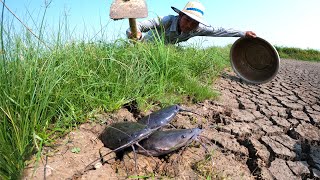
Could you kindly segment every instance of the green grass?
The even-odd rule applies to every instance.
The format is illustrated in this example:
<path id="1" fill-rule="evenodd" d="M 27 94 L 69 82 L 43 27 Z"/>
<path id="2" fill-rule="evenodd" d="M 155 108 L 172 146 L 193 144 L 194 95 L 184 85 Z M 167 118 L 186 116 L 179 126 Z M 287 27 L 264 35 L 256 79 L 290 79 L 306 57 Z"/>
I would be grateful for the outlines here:
<path id="1" fill-rule="evenodd" d="M 139 108 L 149 107 L 156 102 L 165 105 L 176 103 L 195 102 L 217 97 L 217 92 L 212 89 L 213 81 L 229 63 L 228 56 L 229 49 L 216 47 L 207 49 L 185 48 L 164 45 L 160 42 L 153 44 L 139 44 L 133 45 L 120 40 L 115 43 L 107 43 L 95 42 L 91 43 L 79 42 L 55 43 L 51 51 L 37 48 L 37 42 L 32 40 L 31 36 L 26 36 L 26 41 L 21 37 L 15 37 L 5 57 L 1 56 L 0 65 L 0 153 L 0 179 L 19 179 L 25 166 L 25 162 L 31 154 L 40 153 L 43 145 L 48 145 L 57 137 L 86 120 L 89 114 L 117 110 L 126 103 L 136 102 Z"/>
<path id="2" fill-rule="evenodd" d="M 304 49 L 288 47 L 277 47 L 276 45 L 275 49 L 276 48 L 281 58 L 292 59 L 308 61 L 320 62 L 320 52 L 319 50 L 309 49 Z"/>
<path id="3" fill-rule="evenodd" d="M 220 172 L 212 165 L 214 162 L 214 155 L 215 157 L 214 151 L 211 152 L 205 155 L 204 159 L 201 160 L 197 162 L 193 165 L 193 169 L 201 176 L 201 180 L 202 179 L 212 180 L 210 179 L 218 180 L 223 180 L 230 179 L 230 177 L 229 177 L 222 172 Z"/>

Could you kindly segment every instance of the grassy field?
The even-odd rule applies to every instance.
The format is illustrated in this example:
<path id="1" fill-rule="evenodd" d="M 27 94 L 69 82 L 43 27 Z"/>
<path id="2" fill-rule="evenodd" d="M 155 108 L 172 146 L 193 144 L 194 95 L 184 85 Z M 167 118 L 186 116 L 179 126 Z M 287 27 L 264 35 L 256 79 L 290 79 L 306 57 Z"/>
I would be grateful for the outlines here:
<path id="1" fill-rule="evenodd" d="M 320 62 L 320 51 L 312 49 L 304 49 L 288 47 L 280 47 L 276 46 L 276 48 L 278 52 L 280 57 L 283 58 L 290 59 L 294 59 L 308 61 Z"/>

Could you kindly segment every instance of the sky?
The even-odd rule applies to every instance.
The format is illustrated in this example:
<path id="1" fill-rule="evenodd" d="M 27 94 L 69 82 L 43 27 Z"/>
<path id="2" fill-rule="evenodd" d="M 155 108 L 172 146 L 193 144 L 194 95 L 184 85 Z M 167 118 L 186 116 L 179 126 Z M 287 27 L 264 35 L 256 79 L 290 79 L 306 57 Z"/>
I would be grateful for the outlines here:
<path id="1" fill-rule="evenodd" d="M 199 0 L 206 7 L 204 18 L 214 27 L 218 27 L 231 28 L 243 31 L 252 30 L 260 37 L 277 46 L 295 47 L 305 49 L 315 49 L 320 50 L 320 25 L 319 21 L 320 15 L 320 0 L 270 0 L 266 1 L 260 0 L 243 0 L 239 1 L 233 0 Z M 93 37 L 99 32 L 104 32 L 104 37 L 109 40 L 113 40 L 120 37 L 125 38 L 125 30 L 129 27 L 127 19 L 114 21 L 109 18 L 109 12 L 112 0 L 52 0 L 45 14 L 45 24 L 48 29 L 57 29 L 61 23 L 67 19 L 67 23 L 72 32 L 80 36 Z M 5 3 L 22 21 L 32 29 L 36 31 L 39 26 L 45 10 L 45 3 L 50 0 L 6 0 Z M 159 1 L 153 0 L 146 0 L 148 8 L 148 17 L 143 19 L 136 19 L 138 21 L 159 16 L 173 15 L 177 14 L 170 8 L 173 6 L 182 10 L 188 1 L 186 0 L 163 0 Z M 199 43 L 204 46 L 224 46 L 232 43 L 238 38 L 228 37 L 200 37 L 191 39 L 186 43 Z M 5 9 L 5 16 L 9 22 L 20 23 Z"/>

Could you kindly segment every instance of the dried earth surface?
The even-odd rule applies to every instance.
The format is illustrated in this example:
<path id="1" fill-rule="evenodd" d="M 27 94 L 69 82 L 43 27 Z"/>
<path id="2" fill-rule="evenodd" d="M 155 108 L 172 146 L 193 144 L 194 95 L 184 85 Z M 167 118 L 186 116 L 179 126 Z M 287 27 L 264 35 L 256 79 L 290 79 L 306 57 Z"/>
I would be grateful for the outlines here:
<path id="1" fill-rule="evenodd" d="M 170 179 L 204 179 L 209 177 L 215 179 L 319 179 L 320 175 L 320 63 L 315 63 L 291 60 L 282 60 L 279 73 L 270 83 L 255 85 L 244 83 L 231 72 L 225 72 L 216 86 L 222 93 L 219 100 L 213 101 L 209 100 L 184 107 L 201 114 L 201 116 L 190 113 L 179 113 L 172 123 L 175 128 L 192 128 L 201 126 L 203 130 L 202 135 L 211 143 L 206 145 L 211 153 L 206 153 L 205 148 L 196 142 L 183 149 L 162 157 L 150 157 L 137 154 L 137 172 L 135 168 L 134 155 L 130 148 L 119 157 L 112 153 L 105 157 L 106 164 L 96 159 L 110 150 L 104 147 L 101 141 L 97 138 L 106 126 L 114 122 L 134 121 L 152 112 L 138 112 L 129 107 L 123 108 L 113 114 L 100 114 L 59 140 L 54 147 L 46 147 L 39 163 L 30 163 L 26 169 L 24 179 L 119 179 L 151 177 Z M 93 166 L 86 168 L 91 162 Z"/>

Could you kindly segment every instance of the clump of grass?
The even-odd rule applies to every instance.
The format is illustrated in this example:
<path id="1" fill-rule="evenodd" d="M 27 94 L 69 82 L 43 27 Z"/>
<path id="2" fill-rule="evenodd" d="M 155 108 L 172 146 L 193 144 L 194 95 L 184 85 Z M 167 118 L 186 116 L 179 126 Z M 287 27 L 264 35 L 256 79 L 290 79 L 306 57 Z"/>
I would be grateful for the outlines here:
<path id="1" fill-rule="evenodd" d="M 276 45 L 275 49 L 276 48 L 278 52 L 280 57 L 282 58 L 293 59 L 301 60 L 310 61 L 320 62 L 320 52 L 319 50 L 311 49 L 305 49 L 286 47 L 277 47 Z"/>
<path id="2" fill-rule="evenodd" d="M 204 159 L 194 164 L 193 167 L 194 170 L 199 173 L 199 175 L 203 177 L 203 179 L 211 180 L 212 179 L 223 180 L 230 179 L 230 178 L 226 176 L 221 172 L 217 172 L 216 168 L 215 170 L 213 164 L 214 163 L 213 158 L 213 151 L 211 154 L 207 154 Z"/>

